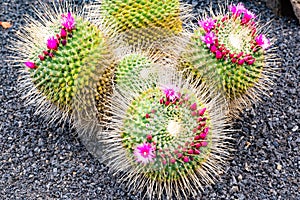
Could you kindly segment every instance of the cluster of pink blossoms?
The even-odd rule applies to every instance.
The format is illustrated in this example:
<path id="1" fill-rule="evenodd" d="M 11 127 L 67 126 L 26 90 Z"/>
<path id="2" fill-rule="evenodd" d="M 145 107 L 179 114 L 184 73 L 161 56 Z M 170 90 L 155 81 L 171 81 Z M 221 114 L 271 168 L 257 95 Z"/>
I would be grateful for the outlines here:
<path id="1" fill-rule="evenodd" d="M 61 23 L 62 27 L 60 33 L 61 34 L 56 34 L 56 36 L 50 36 L 47 40 L 47 44 L 46 42 L 47 48 L 47 50 L 43 51 L 43 53 L 39 55 L 38 56 L 41 61 L 44 61 L 47 56 L 51 57 L 50 58 L 54 57 L 55 50 L 56 51 L 57 51 L 60 44 L 62 44 L 64 47 L 67 43 L 67 39 L 68 37 L 72 37 L 72 32 L 75 28 L 75 19 L 71 14 L 70 12 L 66 15 L 62 14 L 62 19 Z M 27 67 L 33 69 L 37 68 L 37 66 L 34 62 L 30 61 L 28 61 L 24 63 Z"/>
<path id="2" fill-rule="evenodd" d="M 178 92 L 174 89 L 170 87 L 165 87 L 163 90 L 164 94 L 165 93 L 167 101 L 174 102 L 179 99 L 181 95 L 180 94 L 179 92 Z"/>
<path id="3" fill-rule="evenodd" d="M 232 52 L 223 44 L 219 44 L 218 33 L 218 29 L 220 26 L 224 26 L 224 23 L 232 23 L 226 14 L 218 23 L 216 19 L 209 18 L 198 22 L 199 26 L 201 26 L 205 31 L 205 35 L 201 36 L 201 40 L 205 43 L 212 53 L 214 53 L 217 59 L 226 59 L 224 60 L 230 59 L 232 63 L 236 63 L 242 66 L 245 62 L 246 64 L 251 65 L 255 62 L 255 58 L 249 54 L 245 54 L 243 51 L 239 52 Z M 253 37 L 253 41 L 248 41 L 252 44 L 251 48 L 253 52 L 257 51 L 259 48 L 266 49 L 270 47 L 270 42 L 264 34 L 260 34 L 255 37 L 256 31 L 256 26 L 253 20 L 256 18 L 255 14 L 246 9 L 243 4 L 239 3 L 238 5 L 230 5 L 228 9 L 232 12 L 230 16 L 234 19 L 240 18 L 240 24 L 246 28 L 251 29 L 251 36 Z"/>

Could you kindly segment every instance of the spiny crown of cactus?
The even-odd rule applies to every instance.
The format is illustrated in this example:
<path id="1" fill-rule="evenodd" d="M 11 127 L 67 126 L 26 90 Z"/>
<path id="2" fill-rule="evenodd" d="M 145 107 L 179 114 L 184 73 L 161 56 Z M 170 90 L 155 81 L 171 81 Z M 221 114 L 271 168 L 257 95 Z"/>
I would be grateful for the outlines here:
<path id="1" fill-rule="evenodd" d="M 258 33 L 260 28 L 256 20 L 255 14 L 245 8 L 240 2 L 239 4 L 229 6 L 229 12 L 200 20 L 198 21 L 199 27 L 195 30 L 191 40 L 191 45 L 186 56 L 187 58 L 179 68 L 192 71 L 194 74 L 204 76 L 204 79 L 208 79 L 216 81 L 220 89 L 222 89 L 229 100 L 232 101 L 239 98 L 247 98 L 253 96 L 261 90 L 257 87 L 264 87 L 260 83 L 261 79 L 265 78 L 268 66 L 266 66 L 267 58 L 267 51 L 270 46 L 270 41 L 265 34 Z"/>
<path id="2" fill-rule="evenodd" d="M 169 86 L 164 88 L 157 88 L 146 90 L 132 102 L 127 111 L 127 115 L 124 119 L 123 131 L 121 136 L 124 147 L 128 149 L 129 154 L 136 159 L 136 163 L 141 165 L 146 174 L 158 180 L 175 180 L 184 174 L 188 174 L 190 169 L 200 164 L 205 158 L 211 144 L 211 134 L 209 129 L 211 128 L 210 116 L 201 102 L 192 94 L 188 91 L 179 91 Z M 150 147 L 147 152 L 146 147 Z"/>
<path id="3" fill-rule="evenodd" d="M 199 190 L 190 186 L 198 184 L 200 188 L 209 182 L 213 182 L 216 171 L 207 171 L 206 167 L 210 168 L 221 167 L 219 162 L 225 158 L 223 156 L 227 154 L 228 148 L 224 142 L 227 137 L 224 131 L 225 122 L 219 102 L 218 97 L 209 98 L 209 92 L 202 88 L 203 85 L 196 87 L 199 83 L 198 82 L 193 85 L 188 80 L 184 80 L 179 77 L 170 75 L 172 71 L 167 70 L 161 73 L 165 79 L 156 82 L 157 86 L 148 87 L 152 85 L 148 80 L 129 92 L 120 87 L 112 97 L 111 104 L 112 115 L 110 128 L 105 135 L 104 142 L 109 164 L 113 169 L 127 173 L 126 179 L 130 182 L 140 180 L 133 184 L 147 190 L 150 195 L 153 190 L 165 191 L 169 196 L 180 196 L 177 192 L 182 189 L 184 194 L 191 193 L 197 193 Z M 173 184 L 179 187 L 174 189 L 170 186 Z"/>
<path id="4" fill-rule="evenodd" d="M 179 0 L 166 0 L 164 1 L 158 0 L 101 0 L 101 6 L 102 14 L 105 20 L 113 24 L 116 28 L 117 32 L 122 33 L 128 33 L 129 40 L 135 44 L 139 41 L 143 41 L 148 40 L 154 42 L 156 38 L 162 37 L 162 35 L 167 36 L 173 34 L 179 34 L 182 30 L 182 23 L 181 16 L 183 12 L 181 14 L 181 5 Z"/>

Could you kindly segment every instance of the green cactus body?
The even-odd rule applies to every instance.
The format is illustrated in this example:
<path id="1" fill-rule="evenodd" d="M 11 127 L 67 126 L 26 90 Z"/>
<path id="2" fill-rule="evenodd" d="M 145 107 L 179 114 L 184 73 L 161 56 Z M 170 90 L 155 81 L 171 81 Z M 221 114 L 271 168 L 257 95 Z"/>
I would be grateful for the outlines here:
<path id="1" fill-rule="evenodd" d="M 269 40 L 262 34 L 257 34 L 258 25 L 255 21 L 255 15 L 243 7 L 241 3 L 237 6 L 229 6 L 232 11 L 225 14 L 218 15 L 213 18 L 207 18 L 199 22 L 200 27 L 195 30 L 191 38 L 190 50 L 187 54 L 183 54 L 182 58 L 187 61 L 181 63 L 178 69 L 191 71 L 195 75 L 203 77 L 203 80 L 214 80 L 230 101 L 233 101 L 239 98 L 248 98 L 245 96 L 255 96 L 248 93 L 253 92 L 253 88 L 258 87 L 260 80 L 264 77 L 265 63 L 265 56 L 266 50 L 269 46 Z M 264 41 L 261 40 L 264 36 Z"/>
<path id="2" fill-rule="evenodd" d="M 150 59 L 145 56 L 138 54 L 129 54 L 121 59 L 121 60 L 116 67 L 115 78 L 115 82 L 119 87 L 128 88 L 134 89 L 134 86 L 136 82 L 141 81 L 141 80 L 137 80 L 137 77 L 143 78 L 143 72 L 145 72 L 144 76 L 146 76 L 144 78 L 150 78 L 148 73 L 147 75 L 147 71 L 153 69 L 153 64 Z"/>
<path id="3" fill-rule="evenodd" d="M 71 33 L 69 32 L 65 39 L 67 44 L 62 45 L 62 38 L 59 39 L 60 43 L 56 51 L 45 50 L 47 48 L 37 50 L 40 54 L 42 53 L 44 58 L 39 60 L 38 54 L 31 55 L 31 60 L 35 62 L 36 68 L 34 69 L 29 69 L 33 81 L 40 92 L 44 95 L 53 103 L 57 105 L 62 109 L 70 109 L 72 106 L 72 102 L 75 95 L 81 88 L 88 85 L 92 76 L 96 72 L 97 60 L 101 55 L 105 43 L 101 31 L 95 26 L 79 17 L 75 16 L 76 28 Z M 58 23 L 52 27 L 54 33 L 60 31 L 61 25 Z M 53 57 L 43 55 L 52 53 Z"/>
<path id="4" fill-rule="evenodd" d="M 113 93 L 113 79 L 115 71 L 115 64 L 110 65 L 112 66 L 106 68 L 103 74 L 100 78 L 97 84 L 97 91 L 95 97 L 96 102 L 96 106 L 98 113 L 98 119 L 101 121 L 103 118 L 103 116 L 107 116 L 109 114 L 105 111 L 108 111 L 106 107 L 108 103 L 109 98 Z"/>
<path id="5" fill-rule="evenodd" d="M 110 22 L 114 23 L 119 33 L 130 32 L 134 34 L 131 39 L 135 41 L 142 39 L 150 39 L 153 41 L 155 38 L 161 36 L 158 34 L 176 34 L 182 32 L 182 22 L 180 18 L 180 2 L 177 0 L 167 0 L 163 1 L 159 0 L 150 0 L 152 1 L 144 0 L 102 0 L 102 8 L 104 19 Z M 149 32 L 150 30 L 154 30 L 150 33 Z M 156 31 L 160 30 L 159 33 Z M 143 35 L 139 34 L 143 33 Z"/>
<path id="6" fill-rule="evenodd" d="M 106 68 L 102 76 L 99 80 L 97 86 L 97 92 L 95 97 L 97 104 L 96 106 L 98 111 L 99 118 L 101 121 L 102 116 L 106 116 L 107 107 L 105 108 L 108 102 L 109 97 L 113 92 L 113 84 L 117 85 L 119 89 L 121 88 L 127 90 L 127 91 L 136 89 L 136 85 L 141 81 L 148 81 L 146 80 L 155 77 L 150 74 L 153 70 L 153 64 L 150 58 L 148 58 L 145 56 L 137 53 L 133 53 L 125 56 L 116 64 L 112 64 L 110 67 Z M 139 77 L 139 79 L 136 78 Z"/>
<path id="7" fill-rule="evenodd" d="M 169 89 L 153 88 L 145 91 L 139 96 L 132 101 L 125 115 L 123 122 L 123 129 L 121 134 L 123 146 L 127 149 L 127 156 L 131 158 L 136 166 L 140 166 L 145 175 L 158 181 L 162 181 L 175 180 L 189 174 L 190 170 L 196 170 L 210 153 L 211 139 L 211 125 L 209 113 L 205 109 L 202 103 L 189 91 L 185 89 L 180 91 L 169 90 L 170 94 L 173 94 L 173 98 L 165 93 Z M 138 155 L 137 149 L 142 148 L 141 146 L 146 145 L 151 146 L 152 150 L 151 155 Z M 140 160 L 140 156 L 146 156 Z"/>

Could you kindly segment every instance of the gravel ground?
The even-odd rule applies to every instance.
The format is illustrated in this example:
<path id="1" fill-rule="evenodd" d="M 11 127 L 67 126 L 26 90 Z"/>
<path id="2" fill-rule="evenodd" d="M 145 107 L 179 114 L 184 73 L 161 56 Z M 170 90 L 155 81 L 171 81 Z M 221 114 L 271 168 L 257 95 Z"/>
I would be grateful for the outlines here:
<path id="1" fill-rule="evenodd" d="M 22 27 L 24 13 L 31 14 L 32 10 L 29 5 L 37 2 L 26 0 L 0 0 L 0 20 L 12 22 L 13 28 L 6 30 L 0 27 L 0 42 L 1 48 L 0 59 L 1 63 L 0 74 L 0 199 L 141 199 L 141 194 L 128 193 L 116 177 L 107 173 L 108 167 L 97 161 L 74 135 L 75 131 L 67 126 L 63 128 L 53 125 L 49 127 L 40 116 L 33 116 L 34 108 L 26 105 L 21 100 L 16 87 L 18 76 L 16 69 L 3 61 L 8 54 L 9 36 Z M 277 38 L 278 52 L 282 60 L 282 66 L 269 97 L 264 98 L 262 102 L 245 111 L 240 119 L 236 120 L 235 127 L 242 129 L 236 135 L 235 147 L 237 150 L 222 177 L 221 181 L 211 186 L 207 186 L 202 194 L 196 199 L 288 199 L 295 200 L 300 199 L 300 158 L 299 151 L 300 139 L 299 134 L 300 128 L 300 26 L 295 19 L 277 18 L 259 1 L 245 1 L 246 6 L 251 10 L 262 15 L 263 20 L 268 21 L 273 18 L 272 27 L 272 34 Z M 209 1 L 194 1 L 186 1 L 194 6 L 194 13 L 208 5 Z"/>

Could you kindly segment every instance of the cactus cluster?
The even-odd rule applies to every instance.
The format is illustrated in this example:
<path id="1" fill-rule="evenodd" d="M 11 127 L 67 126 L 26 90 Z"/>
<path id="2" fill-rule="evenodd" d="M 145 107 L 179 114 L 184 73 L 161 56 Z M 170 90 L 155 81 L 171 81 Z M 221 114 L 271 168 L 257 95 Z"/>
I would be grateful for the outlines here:
<path id="1" fill-rule="evenodd" d="M 45 14 L 39 13 L 41 21 L 29 20 L 29 25 L 21 33 L 16 44 L 21 55 L 19 60 L 26 66 L 23 88 L 29 86 L 27 97 L 41 104 L 46 100 L 51 106 L 56 107 L 66 114 L 73 114 L 78 134 L 88 146 L 90 142 L 100 146 L 101 152 L 95 153 L 101 161 L 106 162 L 112 169 L 127 174 L 122 178 L 128 181 L 128 185 L 132 190 L 145 189 L 151 198 L 153 192 L 159 200 L 164 193 L 170 198 L 187 198 L 191 193 L 197 195 L 198 188 L 203 189 L 206 184 L 214 182 L 223 168 L 230 152 L 230 126 L 227 122 L 229 114 L 238 110 L 244 102 L 248 103 L 253 101 L 265 86 L 263 82 L 268 76 L 270 60 L 269 51 L 271 43 L 256 21 L 256 16 L 241 4 L 231 4 L 228 12 L 202 18 L 191 34 L 178 34 L 190 31 L 184 30 L 182 18 L 182 3 L 178 0 L 110 0 L 98 0 L 101 4 L 94 4 L 82 13 L 69 10 L 71 4 L 61 5 L 52 12 L 46 5 Z M 129 39 L 126 43 L 122 42 L 124 34 Z M 170 54 L 169 49 L 175 50 Z"/>

